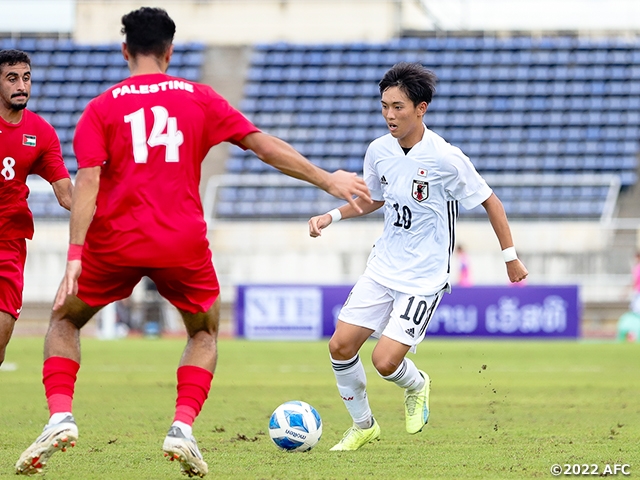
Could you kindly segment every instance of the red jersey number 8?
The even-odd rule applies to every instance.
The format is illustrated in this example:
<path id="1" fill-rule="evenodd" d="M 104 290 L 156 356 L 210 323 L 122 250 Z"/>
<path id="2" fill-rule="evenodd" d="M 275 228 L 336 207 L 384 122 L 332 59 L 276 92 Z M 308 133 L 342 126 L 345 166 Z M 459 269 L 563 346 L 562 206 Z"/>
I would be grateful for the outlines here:
<path id="1" fill-rule="evenodd" d="M 12 180 L 15 176 L 15 172 L 14 168 L 16 163 L 15 159 L 11 157 L 5 157 L 3 160 L 1 173 L 5 180 Z"/>
<path id="2" fill-rule="evenodd" d="M 133 154 L 135 163 L 147 163 L 148 155 L 149 154 L 148 147 L 166 146 L 165 159 L 166 162 L 179 162 L 179 146 L 183 144 L 184 138 L 183 133 L 177 128 L 177 119 L 169 116 L 167 109 L 161 106 L 155 106 L 151 108 L 154 117 L 154 123 L 148 139 L 146 137 L 146 127 L 144 107 L 128 115 L 124 116 L 125 123 L 129 123 L 131 127 L 133 150 Z"/>

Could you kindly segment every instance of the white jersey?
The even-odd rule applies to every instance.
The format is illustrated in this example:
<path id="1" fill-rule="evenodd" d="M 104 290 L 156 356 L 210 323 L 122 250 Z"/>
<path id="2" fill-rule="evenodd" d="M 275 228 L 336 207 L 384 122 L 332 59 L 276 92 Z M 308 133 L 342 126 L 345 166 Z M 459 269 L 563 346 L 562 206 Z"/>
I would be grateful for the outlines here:
<path id="1" fill-rule="evenodd" d="M 378 138 L 369 145 L 364 159 L 364 179 L 374 200 L 384 201 L 384 228 L 382 236 L 376 241 L 368 261 L 365 273 L 383 286 L 403 293 L 419 295 L 433 295 L 445 287 L 449 279 L 451 257 L 455 241 L 455 225 L 458 214 L 458 201 L 467 209 L 474 208 L 486 200 L 493 192 L 459 148 L 453 146 L 425 127 L 423 138 L 406 155 L 397 140 L 390 134 Z"/>

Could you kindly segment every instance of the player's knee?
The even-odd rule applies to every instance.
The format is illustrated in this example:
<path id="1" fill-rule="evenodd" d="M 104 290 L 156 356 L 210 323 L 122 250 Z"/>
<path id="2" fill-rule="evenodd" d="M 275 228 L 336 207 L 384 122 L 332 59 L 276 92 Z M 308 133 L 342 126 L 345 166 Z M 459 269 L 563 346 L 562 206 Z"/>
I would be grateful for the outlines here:
<path id="1" fill-rule="evenodd" d="M 219 303 L 216 303 L 208 310 L 204 312 L 191 313 L 184 310 L 180 310 L 189 338 L 193 338 L 197 336 L 211 337 L 215 340 L 217 336 L 219 327 Z"/>
<path id="2" fill-rule="evenodd" d="M 187 333 L 190 338 L 198 338 L 204 341 L 216 341 L 218 333 L 218 323 L 210 321 L 197 321 L 199 322 L 187 323 L 185 322 Z"/>
<path id="3" fill-rule="evenodd" d="M 81 328 L 76 325 L 75 319 L 67 313 L 58 312 L 54 311 L 51 316 L 49 325 L 48 332 L 63 332 L 63 334 L 67 334 L 72 331 L 77 330 Z"/>
<path id="4" fill-rule="evenodd" d="M 54 330 L 68 332 L 81 329 L 102 307 L 92 307 L 76 297 L 68 297 L 63 306 L 56 310 L 52 310 L 49 326 L 49 330 Z"/>
<path id="5" fill-rule="evenodd" d="M 380 355 L 376 355 L 372 355 L 372 362 L 374 367 L 381 376 L 386 377 L 394 373 L 397 369 L 398 365 L 390 359 Z"/>
<path id="6" fill-rule="evenodd" d="M 339 338 L 333 336 L 329 342 L 329 347 L 331 358 L 338 360 L 348 360 L 354 357 L 358 352 L 356 348 L 348 342 L 346 342 Z"/>

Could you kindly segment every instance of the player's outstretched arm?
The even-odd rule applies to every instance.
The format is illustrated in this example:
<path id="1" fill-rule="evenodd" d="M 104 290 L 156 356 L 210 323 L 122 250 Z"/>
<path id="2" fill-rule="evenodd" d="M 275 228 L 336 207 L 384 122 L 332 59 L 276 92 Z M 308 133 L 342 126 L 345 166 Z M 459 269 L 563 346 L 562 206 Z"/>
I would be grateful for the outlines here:
<path id="1" fill-rule="evenodd" d="M 67 210 L 71 209 L 72 196 L 73 190 L 73 184 L 69 178 L 65 178 L 54 182 L 51 184 L 55 195 L 60 205 Z"/>
<path id="2" fill-rule="evenodd" d="M 99 187 L 101 167 L 79 168 L 76 178 L 76 184 L 73 193 L 71 204 L 70 233 L 70 244 L 80 246 L 84 244 L 86 235 L 95 210 L 97 195 Z M 81 260 L 69 258 L 67 262 L 66 271 L 57 293 L 53 308 L 55 310 L 60 309 L 68 295 L 76 295 L 78 290 L 77 281 L 81 272 Z"/>
<path id="3" fill-rule="evenodd" d="M 332 224 L 335 215 L 342 219 L 352 218 L 368 214 L 380 208 L 384 203 L 384 201 L 376 201 L 368 202 L 360 198 L 356 198 L 354 201 L 359 209 L 359 211 L 350 204 L 343 205 L 339 208 L 325 214 L 312 217 L 309 221 L 309 230 L 310 236 L 315 238 L 321 236 L 321 230 Z"/>
<path id="4" fill-rule="evenodd" d="M 495 232 L 504 255 L 509 279 L 513 283 L 522 281 L 527 277 L 528 271 L 522 262 L 516 257 L 514 245 L 511 232 L 505 211 L 502 203 L 496 195 L 492 193 L 490 197 L 482 203 L 488 215 L 491 224 Z"/>
<path id="5" fill-rule="evenodd" d="M 239 142 L 246 148 L 251 150 L 264 162 L 292 177 L 304 180 L 324 190 L 338 198 L 344 199 L 357 211 L 361 213 L 361 207 L 356 204 L 353 197 L 358 197 L 367 203 L 371 202 L 370 193 L 364 181 L 355 174 L 341 170 L 330 173 L 314 165 L 287 143 L 277 138 L 261 132 L 256 132 L 248 135 Z"/>

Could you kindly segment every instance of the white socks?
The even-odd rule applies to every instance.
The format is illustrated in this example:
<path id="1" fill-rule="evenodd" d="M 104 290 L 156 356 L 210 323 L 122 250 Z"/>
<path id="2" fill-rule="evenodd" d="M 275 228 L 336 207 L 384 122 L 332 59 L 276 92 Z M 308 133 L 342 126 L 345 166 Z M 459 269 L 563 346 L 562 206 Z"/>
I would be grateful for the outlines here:
<path id="1" fill-rule="evenodd" d="M 179 427 L 183 434 L 188 438 L 192 437 L 192 426 L 180 421 L 174 421 L 171 426 L 175 426 Z"/>
<path id="2" fill-rule="evenodd" d="M 52 425 L 60 423 L 64 419 L 69 416 L 73 416 L 71 412 L 58 412 L 60 413 L 55 413 L 51 416 L 47 425 Z"/>
<path id="3" fill-rule="evenodd" d="M 371 427 L 373 423 L 371 410 L 369 404 L 366 392 L 366 375 L 358 354 L 352 358 L 348 360 L 336 360 L 331 358 L 332 367 L 337 381 L 337 387 L 346 407 L 354 422 L 358 427 L 366 429 Z"/>
<path id="4" fill-rule="evenodd" d="M 419 391 L 424 386 L 425 380 L 418 370 L 414 363 L 406 357 L 394 373 L 388 376 L 382 376 L 382 378 L 393 383 L 402 388 L 411 391 Z"/>

